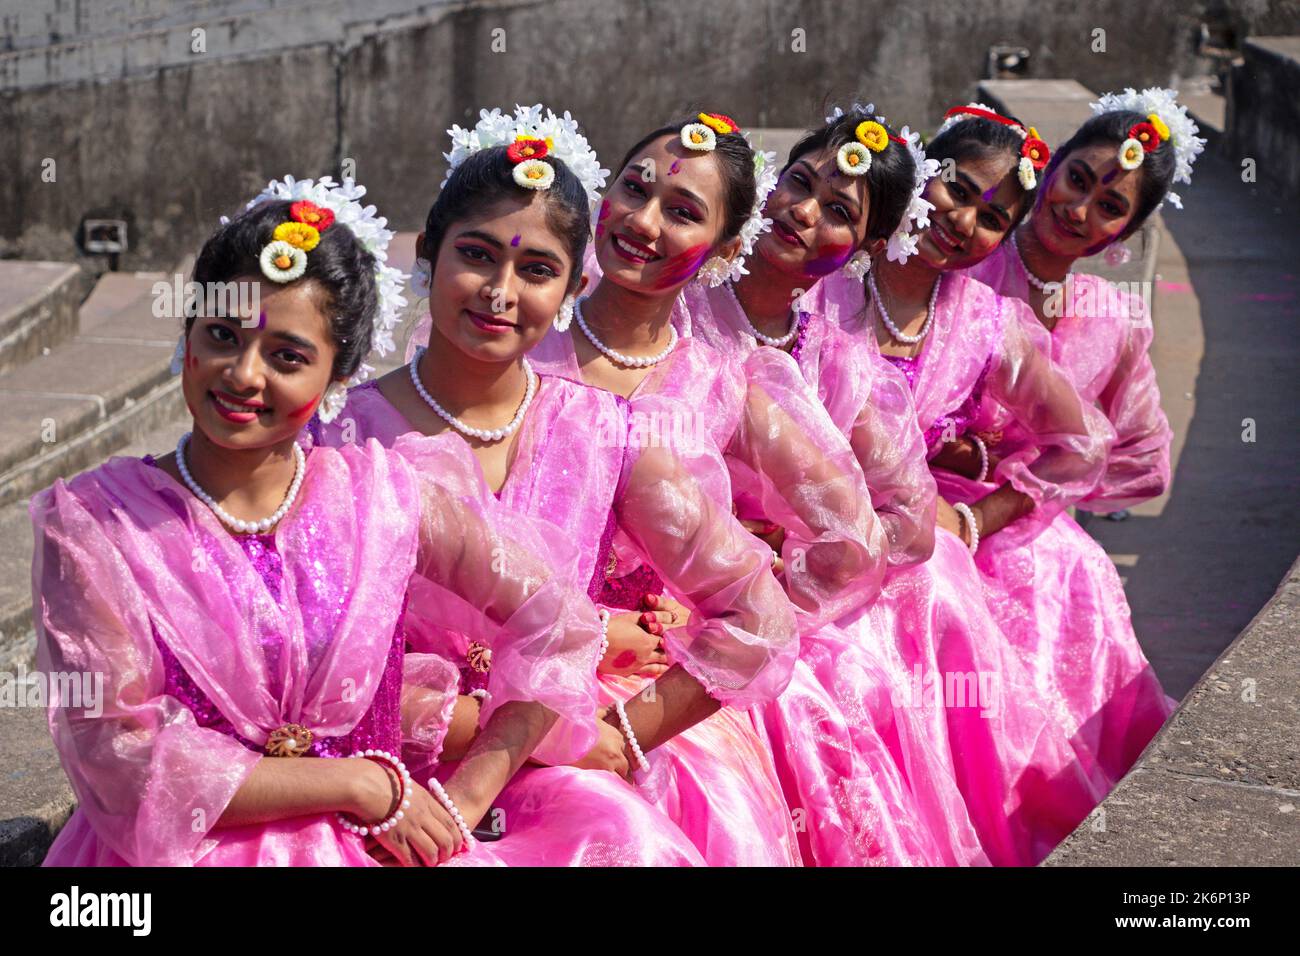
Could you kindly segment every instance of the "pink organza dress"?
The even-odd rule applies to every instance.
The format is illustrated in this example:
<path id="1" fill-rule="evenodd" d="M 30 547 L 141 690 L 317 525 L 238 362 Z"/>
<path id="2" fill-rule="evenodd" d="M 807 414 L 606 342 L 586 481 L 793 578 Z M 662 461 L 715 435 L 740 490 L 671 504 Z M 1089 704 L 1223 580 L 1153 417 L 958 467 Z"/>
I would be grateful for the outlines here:
<path id="1" fill-rule="evenodd" d="M 772 758 L 796 824 L 801 855 L 807 865 L 898 865 L 984 862 L 984 856 L 968 823 L 956 782 L 913 715 L 892 707 L 891 683 L 883 663 L 831 623 L 870 603 L 878 594 L 888 554 L 884 528 L 875 515 L 853 451 L 819 405 L 790 357 L 766 348 L 738 361 L 683 333 L 673 354 L 644 379 L 632 396 L 633 406 L 666 395 L 692 410 L 700 428 L 726 457 L 735 509 L 743 517 L 767 517 L 785 528 L 783 582 L 798 615 L 801 652 L 789 686 L 778 699 L 754 707 L 751 716 Z M 571 334 L 552 331 L 534 352 L 534 363 L 559 375 L 581 380 Z M 621 568 L 625 607 L 664 587 L 657 577 L 641 574 L 634 561 Z M 690 319 L 679 300 L 674 319 L 682 333 Z"/>
<path id="2" fill-rule="evenodd" d="M 1111 787 L 1087 734 L 1079 734 L 1079 710 L 1116 692 L 1107 662 L 1131 656 L 1120 637 L 1092 640 L 1091 664 L 1079 660 L 1079 624 L 1051 632 L 1027 625 L 1007 596 L 1011 589 L 1036 587 L 1042 600 L 1051 601 L 1053 587 L 1045 577 L 1036 581 L 1023 562 L 1013 568 L 1003 556 L 1033 554 L 1055 567 L 1069 566 L 1087 542 L 1058 538 L 1056 517 L 1093 487 L 1101 475 L 1114 434 L 1104 416 L 1082 400 L 1069 381 L 1034 344 L 1024 322 L 1025 306 L 962 274 L 944 275 L 931 330 L 917 358 L 889 360 L 908 378 L 929 455 L 935 455 L 946 438 L 989 427 L 984 409 L 1000 409 L 1011 431 L 1022 437 L 1020 445 L 999 462 L 989 480 L 980 485 L 942 469 L 934 469 L 940 494 L 952 501 L 975 502 L 1006 482 L 1034 499 L 1034 511 L 983 540 L 976 558 L 989 608 L 1030 676 L 1055 725 L 1068 736 L 1076 761 L 1068 775 L 1048 776 L 1045 793 L 1065 794 L 1058 800 L 1032 799 L 1023 803 L 1029 813 L 1016 829 L 1030 838 L 1030 859 L 1041 858 Z M 842 303 L 836 319 L 849 334 L 870 336 L 860 284 L 837 278 L 827 281 L 826 298 Z M 1039 812 L 1053 804 L 1061 811 L 1054 820 L 1039 820 Z M 1064 682 L 1054 679 L 1059 667 L 1071 676 Z"/>
<path id="3" fill-rule="evenodd" d="M 888 668 L 896 708 L 906 711 L 924 729 L 913 749 L 925 748 L 945 761 L 965 803 L 965 814 L 950 809 L 945 816 L 953 845 L 964 846 L 969 862 L 979 862 L 981 852 L 995 864 L 1026 864 L 1040 859 L 1095 802 L 1094 788 L 1082 778 L 1070 746 L 1036 697 L 1032 681 L 985 606 L 980 579 L 967 549 L 954 535 L 935 530 L 935 488 L 906 378 L 880 356 L 873 340 L 840 327 L 865 310 L 861 284 L 830 277 L 804 297 L 797 319 L 799 331 L 790 353 L 838 428 L 849 440 L 870 488 L 871 501 L 890 538 L 889 567 L 879 600 L 837 623 L 860 645 L 874 648 Z M 689 291 L 684 301 L 695 334 L 724 352 L 741 355 L 773 351 L 758 347 L 738 302 L 724 289 Z"/>
<path id="4" fill-rule="evenodd" d="M 595 659 L 600 633 L 585 601 L 547 569 L 570 559 L 513 517 L 505 537 L 503 514 L 471 469 L 477 464 L 456 442 L 411 438 L 390 453 L 377 444 L 310 451 L 299 500 L 271 535 L 231 536 L 204 504 L 148 459 L 119 458 L 32 497 L 36 543 L 33 571 L 39 666 L 49 672 L 88 670 L 104 675 L 104 690 L 98 709 L 52 700 L 49 727 L 80 805 L 52 845 L 44 865 L 374 865 L 360 838 L 343 830 L 333 812 L 220 830 L 214 825 L 259 760 L 269 733 L 289 722 L 313 731 L 312 756 L 341 758 L 370 747 L 393 751 L 401 745 L 403 698 L 417 693 L 423 709 L 413 729 L 432 750 L 440 747 L 454 697 L 456 669 L 433 656 L 403 658 L 402 618 L 413 573 L 433 601 L 478 607 L 479 628 L 512 648 L 561 648 Z M 571 700 L 552 746 L 585 749 L 594 739 L 594 694 Z M 471 580 L 459 568 L 505 554 L 518 572 Z M 503 862 L 489 846 L 476 845 L 457 862 L 490 865 Z M 409 460 L 431 469 L 436 480 L 419 474 Z"/>
<path id="5" fill-rule="evenodd" d="M 494 803 L 503 812 L 507 838 L 493 845 L 500 854 L 513 827 L 557 815 L 551 791 L 560 786 L 593 793 L 592 802 L 554 827 L 553 863 L 690 863 L 674 845 L 667 854 L 655 820 L 674 823 L 690 838 L 692 851 L 712 865 L 797 865 L 794 824 L 767 754 L 747 718 L 746 706 L 781 693 L 796 656 L 793 611 L 768 571 L 767 551 L 726 515 L 724 465 L 708 444 L 643 442 L 636 437 L 657 422 L 680 421 L 684 412 L 666 399 L 647 401 L 634 413 L 628 402 L 602 391 L 542 373 L 499 499 L 506 508 L 550 522 L 553 536 L 574 544 L 579 553 L 577 577 L 587 585 L 589 597 L 615 610 L 630 606 L 634 591 L 616 573 L 615 536 L 644 573 L 664 576 L 693 610 L 688 626 L 667 631 L 664 640 L 670 656 L 727 706 L 649 753 L 652 769 L 635 788 L 608 772 L 556 766 L 523 769 Z M 333 425 L 313 428 L 325 444 L 342 440 L 345 428 L 389 444 L 413 428 L 374 384 L 353 389 L 345 415 Z M 463 662 L 470 649 L 457 621 L 408 613 L 406 635 L 413 646 Z M 583 681 L 605 704 L 640 692 L 647 680 L 596 674 L 596 659 L 583 658 Z M 490 702 L 502 660 L 495 648 L 487 676 Z M 595 827 L 611 834 L 594 843 L 586 836 Z M 621 798 L 611 809 L 600 801 L 612 790 Z M 465 692 L 479 678 L 466 668 Z M 640 819 L 627 809 L 640 806 Z"/>
<path id="6" fill-rule="evenodd" d="M 978 562 L 998 596 L 996 603 L 1008 632 L 1024 647 L 1037 648 L 1041 678 L 1069 701 L 1071 723 L 1082 746 L 1112 787 L 1126 772 L 1177 704 L 1165 695 L 1133 632 L 1129 607 L 1117 571 L 1103 549 L 1067 514 L 1059 514 L 1035 540 L 1019 548 L 991 549 Z M 1028 338 L 1063 371 L 1084 400 L 1099 408 L 1117 434 L 1099 481 L 1076 504 L 1081 509 L 1106 514 L 1161 494 L 1169 485 L 1171 431 L 1164 415 L 1149 350 L 1152 338 L 1151 318 L 1142 299 L 1096 276 L 1082 274 L 1071 276 L 1070 300 L 1051 332 L 1026 307 L 1018 313 Z M 1028 284 L 1014 249 L 1006 244 L 968 273 L 1007 298 L 1028 301 Z M 1002 440 L 989 449 L 995 455 L 1016 455 L 1027 443 L 1027 436 L 1010 426 L 1004 411 L 992 405 L 981 410 L 985 430 L 1002 433 Z"/>

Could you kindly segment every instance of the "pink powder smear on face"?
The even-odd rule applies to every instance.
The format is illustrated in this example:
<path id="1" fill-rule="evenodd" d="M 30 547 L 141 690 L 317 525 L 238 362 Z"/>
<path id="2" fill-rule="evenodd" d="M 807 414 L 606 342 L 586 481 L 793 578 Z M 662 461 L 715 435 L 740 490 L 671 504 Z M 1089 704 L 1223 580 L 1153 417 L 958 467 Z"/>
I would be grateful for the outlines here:
<path id="1" fill-rule="evenodd" d="M 311 415 L 322 395 L 318 395 L 312 399 L 305 405 L 300 408 L 290 412 L 288 417 L 293 421 L 304 419 Z"/>
<path id="2" fill-rule="evenodd" d="M 708 256 L 710 249 L 708 244 L 700 244 L 666 260 L 662 265 L 659 276 L 652 284 L 652 288 L 657 289 L 669 288 L 682 282 L 694 275 L 704 263 Z"/>
<path id="3" fill-rule="evenodd" d="M 610 214 L 610 203 L 608 199 L 604 199 L 599 208 L 595 233 L 597 238 L 602 237 L 605 231 L 604 220 L 608 218 Z"/>
<path id="4" fill-rule="evenodd" d="M 803 269 L 805 275 L 818 278 L 828 275 L 844 265 L 852 255 L 854 246 L 846 244 L 832 244 L 820 248 L 815 256 L 805 262 Z"/>

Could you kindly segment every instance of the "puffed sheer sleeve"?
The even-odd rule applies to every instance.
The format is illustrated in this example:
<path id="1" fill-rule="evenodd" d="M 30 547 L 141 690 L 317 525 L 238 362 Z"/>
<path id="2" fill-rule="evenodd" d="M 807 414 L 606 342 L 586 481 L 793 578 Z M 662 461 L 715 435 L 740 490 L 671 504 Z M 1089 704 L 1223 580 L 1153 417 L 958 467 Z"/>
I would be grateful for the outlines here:
<path id="1" fill-rule="evenodd" d="M 132 866 L 190 866 L 217 844 L 208 834 L 262 756 L 221 732 L 200 727 L 186 704 L 166 693 L 164 665 L 154 640 L 146 602 L 119 551 L 105 530 L 105 523 L 116 520 L 107 501 L 83 483 L 80 494 L 61 482 L 33 497 L 29 507 L 35 531 L 32 577 L 38 668 L 52 678 L 48 717 L 51 734 L 80 807 L 99 838 Z M 84 695 L 63 699 L 69 679 L 77 681 Z"/>
<path id="2" fill-rule="evenodd" d="M 852 426 L 850 441 L 869 489 L 873 506 L 887 534 L 889 547 L 889 564 L 898 568 L 928 560 L 933 551 L 938 492 L 935 480 L 928 466 L 925 447 L 910 389 L 903 374 L 880 358 L 874 370 L 874 379 L 868 400 L 860 409 Z"/>
<path id="3" fill-rule="evenodd" d="M 1028 306 L 1018 300 L 1000 298 L 1004 314 L 1000 347 L 994 350 L 985 384 L 991 399 L 1015 416 L 1017 426 L 1029 439 L 1000 461 L 995 472 L 995 480 L 1007 482 L 1033 500 L 1036 514 L 1044 521 L 1085 496 L 1101 477 L 1115 433 L 1102 412 L 1082 400 L 1067 376 L 1027 336 L 1024 325 L 1033 315 L 1005 314 L 1006 310 L 1028 311 Z"/>
<path id="4" fill-rule="evenodd" d="M 1129 330 L 1119 361 L 1106 387 L 1098 397 L 1099 405 L 1116 432 L 1116 440 L 1110 451 L 1105 470 L 1099 483 L 1078 505 L 1086 510 L 1103 513 L 1117 511 L 1163 493 L 1170 481 L 1170 448 L 1172 433 L 1160 403 L 1160 395 L 1149 351 L 1152 335 L 1149 325 L 1132 325 Z M 1142 314 L 1130 311 L 1128 315 Z"/>
<path id="5" fill-rule="evenodd" d="M 419 474 L 422 501 L 417 574 L 438 589 L 422 599 L 437 600 L 436 617 L 442 626 L 489 645 L 492 654 L 487 697 L 480 716 L 483 721 L 508 701 L 540 702 L 559 717 L 535 754 L 549 764 L 577 760 L 595 744 L 597 699 L 595 672 L 601 642 L 598 614 L 576 574 L 577 552 L 549 523 L 519 515 L 498 502 L 464 458 L 471 455 L 463 441 L 407 435 L 393 446 Z"/>
<path id="6" fill-rule="evenodd" d="M 693 612 L 687 626 L 667 630 L 664 639 L 671 656 L 719 702 L 741 708 L 777 697 L 788 683 L 799 650 L 794 610 L 771 569 L 771 550 L 747 532 L 731 514 L 731 486 L 723 459 L 710 440 L 691 441 L 682 429 L 671 444 L 630 442 L 615 504 L 621 528 L 668 586 Z M 691 411 L 662 396 L 650 394 L 634 403 L 632 416 L 658 416 L 657 421 L 690 420 Z"/>
<path id="7" fill-rule="evenodd" d="M 404 658 L 403 684 L 401 702 L 403 758 L 413 772 L 433 767 L 440 757 L 459 693 L 459 670 L 449 660 L 437 654 L 407 653 Z"/>
<path id="8" fill-rule="evenodd" d="M 740 423 L 725 452 L 753 476 L 764 515 L 786 529 L 783 548 L 786 590 L 799 615 L 800 633 L 809 633 L 872 601 L 878 593 L 887 567 L 888 546 L 854 452 L 807 385 L 799 368 L 788 354 L 767 347 L 752 351 L 743 365 L 748 385 Z"/>

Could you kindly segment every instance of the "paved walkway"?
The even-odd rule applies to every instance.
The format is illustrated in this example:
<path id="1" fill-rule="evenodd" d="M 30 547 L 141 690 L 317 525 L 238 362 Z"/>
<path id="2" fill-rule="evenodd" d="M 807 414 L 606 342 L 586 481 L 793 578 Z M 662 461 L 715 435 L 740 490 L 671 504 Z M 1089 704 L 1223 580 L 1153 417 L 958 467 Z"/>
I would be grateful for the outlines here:
<path id="1" fill-rule="evenodd" d="M 1135 508 L 1128 522 L 1090 521 L 1088 527 L 1121 567 L 1139 638 L 1170 695 L 1181 698 L 1272 595 L 1300 551 L 1300 271 L 1300 234 L 1294 225 L 1300 210 L 1278 203 L 1269 185 L 1241 183 L 1238 167 L 1208 152 L 1196 163 L 1192 187 L 1180 186 L 1185 208 L 1163 211 L 1154 303 L 1155 339 L 1152 351 L 1165 409 L 1175 433 L 1175 473 L 1169 494 Z M 1254 442 L 1242 441 L 1247 419 L 1254 421 Z"/>

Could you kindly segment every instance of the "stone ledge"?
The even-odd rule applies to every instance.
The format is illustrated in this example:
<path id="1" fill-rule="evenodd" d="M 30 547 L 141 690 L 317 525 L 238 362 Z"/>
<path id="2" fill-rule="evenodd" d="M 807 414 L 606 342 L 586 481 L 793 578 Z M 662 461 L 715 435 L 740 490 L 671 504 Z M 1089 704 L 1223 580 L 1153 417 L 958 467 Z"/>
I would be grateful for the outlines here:
<path id="1" fill-rule="evenodd" d="M 1043 865 L 1147 866 L 1300 865 L 1300 743 L 1300 560 L 1296 561 L 1269 602 L 1204 675 L 1129 773 L 1093 814 L 1050 855 Z"/>

